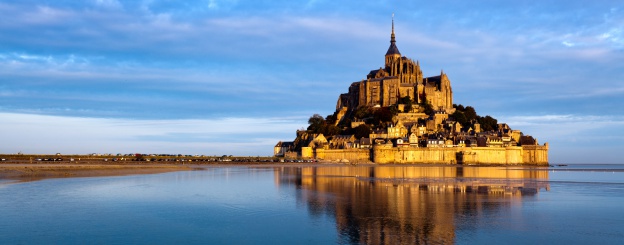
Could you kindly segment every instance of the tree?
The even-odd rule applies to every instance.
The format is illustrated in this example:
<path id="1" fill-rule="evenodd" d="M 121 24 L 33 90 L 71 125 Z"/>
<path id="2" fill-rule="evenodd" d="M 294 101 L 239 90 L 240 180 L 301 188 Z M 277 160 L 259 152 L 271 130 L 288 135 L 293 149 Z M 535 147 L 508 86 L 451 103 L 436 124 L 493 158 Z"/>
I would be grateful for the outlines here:
<path id="1" fill-rule="evenodd" d="M 322 131 L 323 134 L 328 137 L 336 135 L 340 133 L 340 128 L 332 124 L 326 124 L 323 130 Z"/>
<path id="2" fill-rule="evenodd" d="M 477 119 L 477 115 L 478 116 L 474 108 L 470 106 L 466 106 L 465 109 L 464 113 L 463 113 L 466 118 L 467 121 L 471 121 Z"/>
<path id="3" fill-rule="evenodd" d="M 371 132 L 372 132 L 371 128 L 367 125 L 366 124 L 362 124 L 355 128 L 355 136 L 357 139 L 364 138 L 368 138 Z"/>
<path id="4" fill-rule="evenodd" d="M 412 101 L 410 96 L 404 96 L 406 97 L 402 97 L 399 101 L 400 104 L 404 104 L 404 111 L 402 112 L 410 112 L 412 109 Z"/>
<path id="5" fill-rule="evenodd" d="M 434 112 L 433 108 L 432 107 L 426 99 L 420 103 L 420 107 L 423 108 L 423 112 L 428 115 L 432 115 Z"/>
<path id="6" fill-rule="evenodd" d="M 359 119 L 362 119 L 366 118 L 370 116 L 370 108 L 365 106 L 360 106 L 362 107 L 358 107 L 354 114 L 354 118 L 355 117 Z"/>
<path id="7" fill-rule="evenodd" d="M 337 120 L 337 116 L 335 112 L 334 114 L 329 115 L 325 118 L 326 124 L 331 125 L 335 124 L 336 120 Z"/>
<path id="8" fill-rule="evenodd" d="M 399 103 L 402 104 L 409 104 L 407 103 L 411 104 L 412 102 L 412 101 L 410 96 L 407 96 L 400 98 Z"/>
<path id="9" fill-rule="evenodd" d="M 411 111 L 413 107 L 411 103 L 407 104 L 404 106 L 404 112 L 407 113 L 411 112 Z"/>
<path id="10" fill-rule="evenodd" d="M 391 111 L 388 107 L 381 107 L 374 111 L 373 115 L 374 123 L 375 125 L 379 126 L 383 123 L 390 122 L 392 121 L 393 115 Z"/>
<path id="11" fill-rule="evenodd" d="M 309 123 L 309 127 L 306 129 L 314 133 L 322 133 L 326 124 L 326 122 L 324 118 L 318 114 L 314 114 L 313 116 L 309 118 L 308 123 Z"/>
<path id="12" fill-rule="evenodd" d="M 392 116 L 394 116 L 398 114 L 399 113 L 398 106 L 399 105 L 393 105 L 389 107 L 389 110 Z"/>
<path id="13" fill-rule="evenodd" d="M 457 110 L 451 115 L 455 120 L 455 121 L 460 123 L 463 127 L 468 121 L 466 117 L 461 111 Z"/>
<path id="14" fill-rule="evenodd" d="M 492 116 L 487 115 L 486 117 L 480 117 L 478 118 L 478 122 L 479 122 L 483 131 L 489 131 L 497 129 L 498 127 L 497 119 L 490 117 Z"/>

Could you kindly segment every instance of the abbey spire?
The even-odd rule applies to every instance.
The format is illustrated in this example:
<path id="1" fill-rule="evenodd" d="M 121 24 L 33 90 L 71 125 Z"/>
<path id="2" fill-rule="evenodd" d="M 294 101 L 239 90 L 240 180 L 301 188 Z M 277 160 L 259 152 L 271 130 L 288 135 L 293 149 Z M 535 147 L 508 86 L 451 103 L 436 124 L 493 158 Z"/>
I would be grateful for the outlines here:
<path id="1" fill-rule="evenodd" d="M 385 56 L 385 65 L 388 66 L 395 60 L 401 57 L 401 55 L 396 45 L 395 35 L 394 30 L 394 13 L 392 16 L 392 30 L 391 35 L 390 46 Z"/>

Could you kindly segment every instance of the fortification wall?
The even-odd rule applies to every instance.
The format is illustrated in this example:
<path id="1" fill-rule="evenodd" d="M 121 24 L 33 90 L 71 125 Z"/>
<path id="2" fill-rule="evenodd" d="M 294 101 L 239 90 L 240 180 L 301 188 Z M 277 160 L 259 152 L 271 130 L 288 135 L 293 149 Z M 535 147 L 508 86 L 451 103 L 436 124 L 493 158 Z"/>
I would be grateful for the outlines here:
<path id="1" fill-rule="evenodd" d="M 418 163 L 441 164 L 457 164 L 456 153 L 456 148 L 420 148 L 402 147 L 378 146 L 376 145 L 373 149 L 373 162 L 380 164 L 397 163 L 397 164 L 406 163 Z"/>
<path id="2" fill-rule="evenodd" d="M 336 149 L 332 150 L 324 149 L 316 149 L 314 152 L 314 157 L 322 160 L 337 161 L 341 161 L 345 159 L 351 162 L 368 162 L 372 161 L 378 164 L 472 164 L 476 165 L 483 164 L 529 165 L 548 165 L 548 143 L 543 146 L 526 146 L 500 147 L 470 147 L 426 148 L 404 147 L 394 147 L 387 145 L 376 145 L 372 150 L 366 149 Z"/>
<path id="3" fill-rule="evenodd" d="M 315 149 L 315 158 L 323 160 L 336 161 L 340 161 L 345 159 L 351 162 L 370 162 L 371 157 L 370 156 L 370 149 L 331 149 L 333 150 L 327 149 Z"/>
<path id="4" fill-rule="evenodd" d="M 463 148 L 457 153 L 458 161 L 463 164 L 505 164 L 514 165 L 523 164 L 523 151 L 522 147 L 513 147 L 471 147 Z"/>
<path id="5" fill-rule="evenodd" d="M 301 152 L 301 158 L 305 159 L 314 158 L 313 151 L 312 147 L 302 147 Z"/>
<path id="6" fill-rule="evenodd" d="M 548 153 L 549 147 L 548 143 L 546 143 L 542 146 L 537 145 L 527 146 L 522 146 L 523 150 L 523 153 L 522 158 L 524 163 L 526 164 L 543 165 L 547 165 L 548 163 Z"/>
<path id="7" fill-rule="evenodd" d="M 379 164 L 384 164 L 393 163 L 400 164 L 404 163 L 413 164 L 415 163 L 420 164 L 498 164 L 519 165 L 523 164 L 532 165 L 548 165 L 548 144 L 543 146 L 501 147 L 461 147 L 439 148 L 401 148 L 385 146 L 375 146 L 372 151 L 372 161 Z"/>

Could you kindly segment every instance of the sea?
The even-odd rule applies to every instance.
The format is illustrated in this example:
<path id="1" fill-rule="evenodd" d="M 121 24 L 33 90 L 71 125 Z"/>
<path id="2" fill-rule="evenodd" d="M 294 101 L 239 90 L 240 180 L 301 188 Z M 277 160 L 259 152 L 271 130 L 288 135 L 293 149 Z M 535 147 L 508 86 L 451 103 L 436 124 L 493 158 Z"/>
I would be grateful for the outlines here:
<path id="1" fill-rule="evenodd" d="M 285 165 L 205 166 L 194 170 L 156 174 L 103 177 L 57 178 L 25 182 L 0 179 L 0 244 L 624 244 L 624 164 L 574 164 L 546 167 L 518 167 L 367 165 Z"/>

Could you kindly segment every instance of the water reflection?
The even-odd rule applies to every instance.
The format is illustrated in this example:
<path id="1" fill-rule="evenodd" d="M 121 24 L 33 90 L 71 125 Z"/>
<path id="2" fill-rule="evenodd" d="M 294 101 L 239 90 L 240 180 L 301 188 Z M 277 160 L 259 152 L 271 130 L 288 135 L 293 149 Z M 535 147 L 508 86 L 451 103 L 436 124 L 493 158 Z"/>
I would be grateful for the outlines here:
<path id="1" fill-rule="evenodd" d="M 423 244 L 427 243 L 444 244 L 455 244 L 457 232 L 475 230 L 479 223 L 488 220 L 483 218 L 502 211 L 507 213 L 513 205 L 522 205 L 521 198 L 530 198 L 543 189 L 549 190 L 547 169 L 533 168 L 472 167 L 420 167 L 410 166 L 366 167 L 314 167 L 276 168 L 276 184 L 281 185 L 294 185 L 298 188 L 297 200 L 306 205 L 312 215 L 326 214 L 335 217 L 341 243 L 390 244 Z"/>

